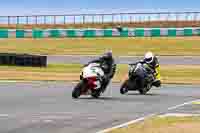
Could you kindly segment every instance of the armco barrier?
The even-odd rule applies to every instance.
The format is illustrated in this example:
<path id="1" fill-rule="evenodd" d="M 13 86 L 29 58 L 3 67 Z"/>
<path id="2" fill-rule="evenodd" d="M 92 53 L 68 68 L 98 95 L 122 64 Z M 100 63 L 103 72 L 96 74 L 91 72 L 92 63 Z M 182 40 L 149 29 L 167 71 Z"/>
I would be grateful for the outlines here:
<path id="1" fill-rule="evenodd" d="M 46 67 L 47 65 L 47 57 L 45 56 L 36 55 L 20 54 L 16 54 L 4 53 L 0 53 L 0 65 L 8 65 L 21 66 L 25 66 L 40 67 Z"/>
<path id="2" fill-rule="evenodd" d="M 0 32 L 0 38 L 50 38 L 77 37 L 160 37 L 164 36 L 168 37 L 185 36 L 200 36 L 200 27 L 196 27 L 198 28 L 127 28 L 123 28 L 122 30 L 114 29 L 33 29 L 29 30 L 17 29 L 16 30 L 10 29 L 1 29 Z"/>

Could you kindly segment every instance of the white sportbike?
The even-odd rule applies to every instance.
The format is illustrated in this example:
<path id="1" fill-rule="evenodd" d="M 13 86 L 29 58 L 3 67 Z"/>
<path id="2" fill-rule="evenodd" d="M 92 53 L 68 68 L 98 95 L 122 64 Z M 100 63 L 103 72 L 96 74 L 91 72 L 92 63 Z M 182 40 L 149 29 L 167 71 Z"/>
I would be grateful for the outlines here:
<path id="1" fill-rule="evenodd" d="M 91 63 L 83 68 L 81 73 L 80 75 L 80 79 L 79 83 L 75 86 L 72 93 L 72 97 L 74 98 L 78 98 L 82 95 L 90 95 L 95 98 L 98 98 L 101 94 L 101 89 L 100 89 L 102 86 L 102 79 L 104 75 L 104 72 L 101 67 L 99 63 Z"/>

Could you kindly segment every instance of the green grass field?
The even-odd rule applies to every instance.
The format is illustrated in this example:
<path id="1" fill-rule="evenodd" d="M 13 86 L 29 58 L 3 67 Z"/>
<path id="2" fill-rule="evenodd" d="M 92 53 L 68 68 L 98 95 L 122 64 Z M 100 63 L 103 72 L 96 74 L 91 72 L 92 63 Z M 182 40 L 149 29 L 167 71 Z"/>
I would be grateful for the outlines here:
<path id="1" fill-rule="evenodd" d="M 200 37 L 185 37 L 173 38 L 175 37 L 168 38 L 164 37 L 162 38 L 89 38 L 85 39 L 81 38 L 49 39 L 4 39 L 0 40 L 0 52 L 7 53 L 7 52 L 14 53 L 27 53 L 47 55 L 55 55 L 53 54 L 62 55 L 97 55 L 102 54 L 105 50 L 112 49 L 115 56 L 116 55 L 122 56 L 139 55 L 143 55 L 145 52 L 150 50 L 159 55 L 182 55 L 189 56 L 191 55 L 196 56 L 200 55 Z"/>
<path id="2" fill-rule="evenodd" d="M 109 49 L 113 50 L 114 55 L 118 56 L 139 55 L 143 55 L 145 52 L 150 50 L 159 55 L 171 55 L 200 56 L 200 43 L 199 45 L 200 38 L 196 37 L 189 37 L 169 38 L 163 37 L 165 38 L 89 38 L 85 39 L 81 38 L 49 39 L 4 39 L 0 40 L 0 52 L 21 53 L 27 53 L 49 55 L 59 54 L 60 55 L 64 54 L 67 55 L 97 55 L 102 54 L 105 50 Z M 9 79 L 32 80 L 67 80 L 69 81 L 78 80 L 79 74 L 81 67 L 79 64 L 68 64 L 66 65 L 62 64 L 60 65 L 50 65 L 46 68 L 40 68 L 5 66 L 0 66 L 0 74 L 3 75 L 0 79 Z M 161 70 L 162 80 L 166 83 L 199 83 L 200 79 L 200 70 L 199 66 L 161 66 Z M 117 75 L 114 80 L 119 81 L 123 80 L 125 75 L 127 74 L 127 65 L 120 65 L 118 70 Z M 21 74 L 22 72 L 24 76 L 22 78 Z"/>
<path id="3" fill-rule="evenodd" d="M 200 117 L 170 117 L 162 118 L 156 117 L 154 118 L 148 119 L 142 122 L 137 123 L 130 125 L 127 127 L 114 130 L 107 133 L 199 133 L 199 129 Z"/>
<path id="4" fill-rule="evenodd" d="M 78 64 L 61 64 L 57 65 L 53 64 L 52 65 L 48 65 L 48 67 L 46 68 L 30 67 L 26 67 L 6 66 L 0 66 L 0 79 L 5 80 L 10 80 L 8 79 L 17 80 L 41 80 L 48 81 L 46 80 L 63 81 L 78 81 L 79 79 L 79 75 L 82 68 L 82 65 Z M 163 83 L 170 83 L 189 84 L 199 84 L 200 82 L 200 66 L 194 66 L 171 65 L 167 66 L 161 66 L 161 74 Z M 118 65 L 116 74 L 113 80 L 113 81 L 117 82 L 121 82 L 125 79 L 128 72 L 128 66 L 126 65 Z"/>

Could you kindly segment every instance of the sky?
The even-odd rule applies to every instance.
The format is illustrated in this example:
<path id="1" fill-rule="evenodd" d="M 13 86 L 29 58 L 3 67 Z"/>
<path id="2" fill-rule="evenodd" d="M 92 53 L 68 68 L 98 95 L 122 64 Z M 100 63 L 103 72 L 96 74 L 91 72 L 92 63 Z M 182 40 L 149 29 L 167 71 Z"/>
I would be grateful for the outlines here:
<path id="1" fill-rule="evenodd" d="M 6 16 L 7 15 L 30 15 L 37 14 L 35 15 L 42 14 L 62 14 L 83 13 L 101 13 L 122 12 L 146 12 L 167 11 L 200 11 L 199 6 L 200 8 L 200 1 L 198 0 L 1 0 L 0 9 L 0 15 Z"/>

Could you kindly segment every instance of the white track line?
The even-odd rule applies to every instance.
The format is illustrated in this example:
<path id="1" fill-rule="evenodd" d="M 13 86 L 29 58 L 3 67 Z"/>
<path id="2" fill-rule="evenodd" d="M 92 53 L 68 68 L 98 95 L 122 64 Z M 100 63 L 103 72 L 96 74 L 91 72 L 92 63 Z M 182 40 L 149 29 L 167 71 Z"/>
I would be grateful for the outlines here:
<path id="1" fill-rule="evenodd" d="M 200 101 L 200 99 L 196 99 L 196 100 L 191 101 L 183 103 L 183 104 L 173 106 L 168 108 L 168 110 L 173 110 L 186 105 L 193 104 L 191 103 Z"/>
<path id="2" fill-rule="evenodd" d="M 122 124 L 120 125 L 115 126 L 110 128 L 105 129 L 98 132 L 96 133 L 106 133 L 112 131 L 112 130 L 120 128 L 125 127 L 129 125 L 137 122 L 142 121 L 147 118 L 154 116 L 156 114 L 152 114 L 148 115 L 144 117 L 143 117 L 133 120 L 130 121 Z"/>
<path id="3" fill-rule="evenodd" d="M 156 114 L 151 114 L 149 115 L 148 115 L 144 117 L 143 117 L 133 120 L 130 121 L 116 126 L 102 130 L 98 132 L 95 133 L 106 133 L 112 131 L 112 130 L 128 126 L 128 125 L 136 123 L 144 120 L 153 116 L 156 116 Z M 175 109 L 176 109 L 185 105 L 192 104 L 194 102 L 200 101 L 200 99 L 196 99 L 196 100 L 186 102 L 182 104 L 176 105 L 168 108 L 167 110 L 169 111 Z"/>
<path id="4" fill-rule="evenodd" d="M 19 82 L 21 81 L 9 80 L 0 80 L 0 83 L 12 83 Z"/>
<path id="5" fill-rule="evenodd" d="M 0 117 L 8 117 L 10 115 L 6 114 L 0 114 Z"/>
<path id="6" fill-rule="evenodd" d="M 29 80 L 31 81 L 27 80 L 0 80 L 0 83 L 23 83 L 36 82 L 41 82 L 39 81 L 33 81 Z"/>
<path id="7" fill-rule="evenodd" d="M 190 116 L 188 117 L 193 116 L 200 116 L 200 114 L 195 114 L 181 113 L 165 113 L 167 114 L 159 115 L 158 117 L 162 118 L 169 117 L 173 116 L 172 117 L 174 116 L 177 117 L 186 117 Z"/>

